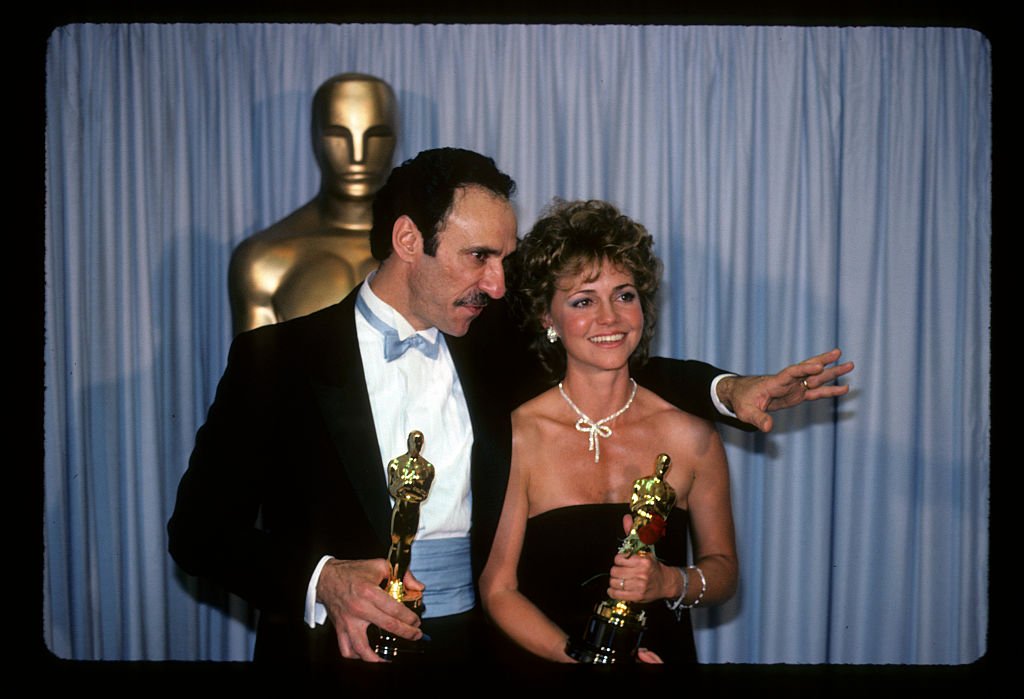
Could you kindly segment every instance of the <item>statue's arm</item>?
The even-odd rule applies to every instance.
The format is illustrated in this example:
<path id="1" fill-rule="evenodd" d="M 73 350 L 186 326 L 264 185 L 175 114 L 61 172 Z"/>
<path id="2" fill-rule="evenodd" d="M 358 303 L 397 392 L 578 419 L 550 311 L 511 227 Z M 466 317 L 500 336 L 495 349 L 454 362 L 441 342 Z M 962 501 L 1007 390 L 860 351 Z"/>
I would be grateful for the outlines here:
<path id="1" fill-rule="evenodd" d="M 265 252 L 257 240 L 250 238 L 239 245 L 232 254 L 228 272 L 228 289 L 232 320 L 232 329 L 235 336 L 243 332 L 259 327 L 279 322 L 273 303 L 273 286 L 270 282 L 269 276 L 273 270 L 268 269 Z"/>

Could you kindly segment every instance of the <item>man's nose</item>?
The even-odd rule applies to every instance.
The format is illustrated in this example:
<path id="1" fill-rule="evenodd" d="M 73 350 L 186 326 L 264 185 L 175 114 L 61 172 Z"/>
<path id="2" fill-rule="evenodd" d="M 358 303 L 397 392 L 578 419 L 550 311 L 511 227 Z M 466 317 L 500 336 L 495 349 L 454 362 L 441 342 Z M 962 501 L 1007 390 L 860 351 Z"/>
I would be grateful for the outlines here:
<path id="1" fill-rule="evenodd" d="M 504 268 L 500 260 L 488 261 L 488 267 L 480 284 L 480 288 L 490 297 L 494 299 L 499 299 L 503 297 L 506 292 Z"/>

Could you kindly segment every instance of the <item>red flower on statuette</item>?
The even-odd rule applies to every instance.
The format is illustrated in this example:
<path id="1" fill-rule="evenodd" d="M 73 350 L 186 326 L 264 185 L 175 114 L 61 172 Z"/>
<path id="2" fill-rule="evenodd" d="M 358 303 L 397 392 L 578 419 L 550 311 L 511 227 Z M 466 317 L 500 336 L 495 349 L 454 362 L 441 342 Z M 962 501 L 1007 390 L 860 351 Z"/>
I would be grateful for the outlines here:
<path id="1" fill-rule="evenodd" d="M 664 534 L 666 527 L 666 519 L 655 513 L 644 527 L 643 526 L 637 530 L 637 534 L 642 543 L 646 545 L 651 545 L 657 542 Z"/>

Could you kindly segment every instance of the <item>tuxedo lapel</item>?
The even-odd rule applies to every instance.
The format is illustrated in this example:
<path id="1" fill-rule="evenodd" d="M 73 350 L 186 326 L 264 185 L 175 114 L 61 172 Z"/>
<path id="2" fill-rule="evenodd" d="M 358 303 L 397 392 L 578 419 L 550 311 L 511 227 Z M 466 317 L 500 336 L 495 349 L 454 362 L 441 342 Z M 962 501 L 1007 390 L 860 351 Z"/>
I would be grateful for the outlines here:
<path id="1" fill-rule="evenodd" d="M 337 312 L 324 315 L 325 326 L 311 333 L 309 340 L 323 346 L 318 359 L 310 369 L 310 383 L 339 459 L 375 532 L 383 542 L 389 539 L 390 504 L 378 444 L 355 327 L 354 302 L 358 287 L 339 304 L 331 309 Z"/>
<path id="2" fill-rule="evenodd" d="M 508 469 L 511 453 L 511 433 L 507 401 L 501 387 L 494 379 L 503 368 L 500 363 L 494 363 L 490 353 L 471 337 L 445 337 L 466 399 L 474 436 L 471 461 L 471 475 L 474 546 L 474 566 L 479 569 L 487 556 L 500 513 L 508 481 Z"/>

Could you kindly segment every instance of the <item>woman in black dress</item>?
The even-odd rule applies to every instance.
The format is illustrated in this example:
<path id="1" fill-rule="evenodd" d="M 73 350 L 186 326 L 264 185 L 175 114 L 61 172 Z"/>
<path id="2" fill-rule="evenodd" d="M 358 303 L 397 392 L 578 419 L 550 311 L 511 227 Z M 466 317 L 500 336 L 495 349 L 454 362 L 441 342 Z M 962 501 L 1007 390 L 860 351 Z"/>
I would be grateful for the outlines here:
<path id="1" fill-rule="evenodd" d="M 509 484 L 497 535 L 480 583 L 483 606 L 506 635 L 535 655 L 554 661 L 573 662 L 565 652 L 567 637 L 581 634 L 596 603 L 605 597 L 647 604 L 648 628 L 636 659 L 645 662 L 694 662 L 696 657 L 687 609 L 723 602 L 734 593 L 738 574 L 726 457 L 715 426 L 679 410 L 633 382 L 629 369 L 645 362 L 654 324 L 653 300 L 661 268 L 647 230 L 602 201 L 556 203 L 521 242 L 513 268 L 523 315 L 536 332 L 542 359 L 560 383 L 516 410 L 512 417 L 513 451 Z M 651 476 L 660 453 L 672 457 L 665 481 L 676 491 L 676 502 L 654 556 L 625 556 L 614 552 L 631 526 L 627 504 L 635 480 Z M 687 535 L 693 539 L 693 564 L 686 566 Z"/>

